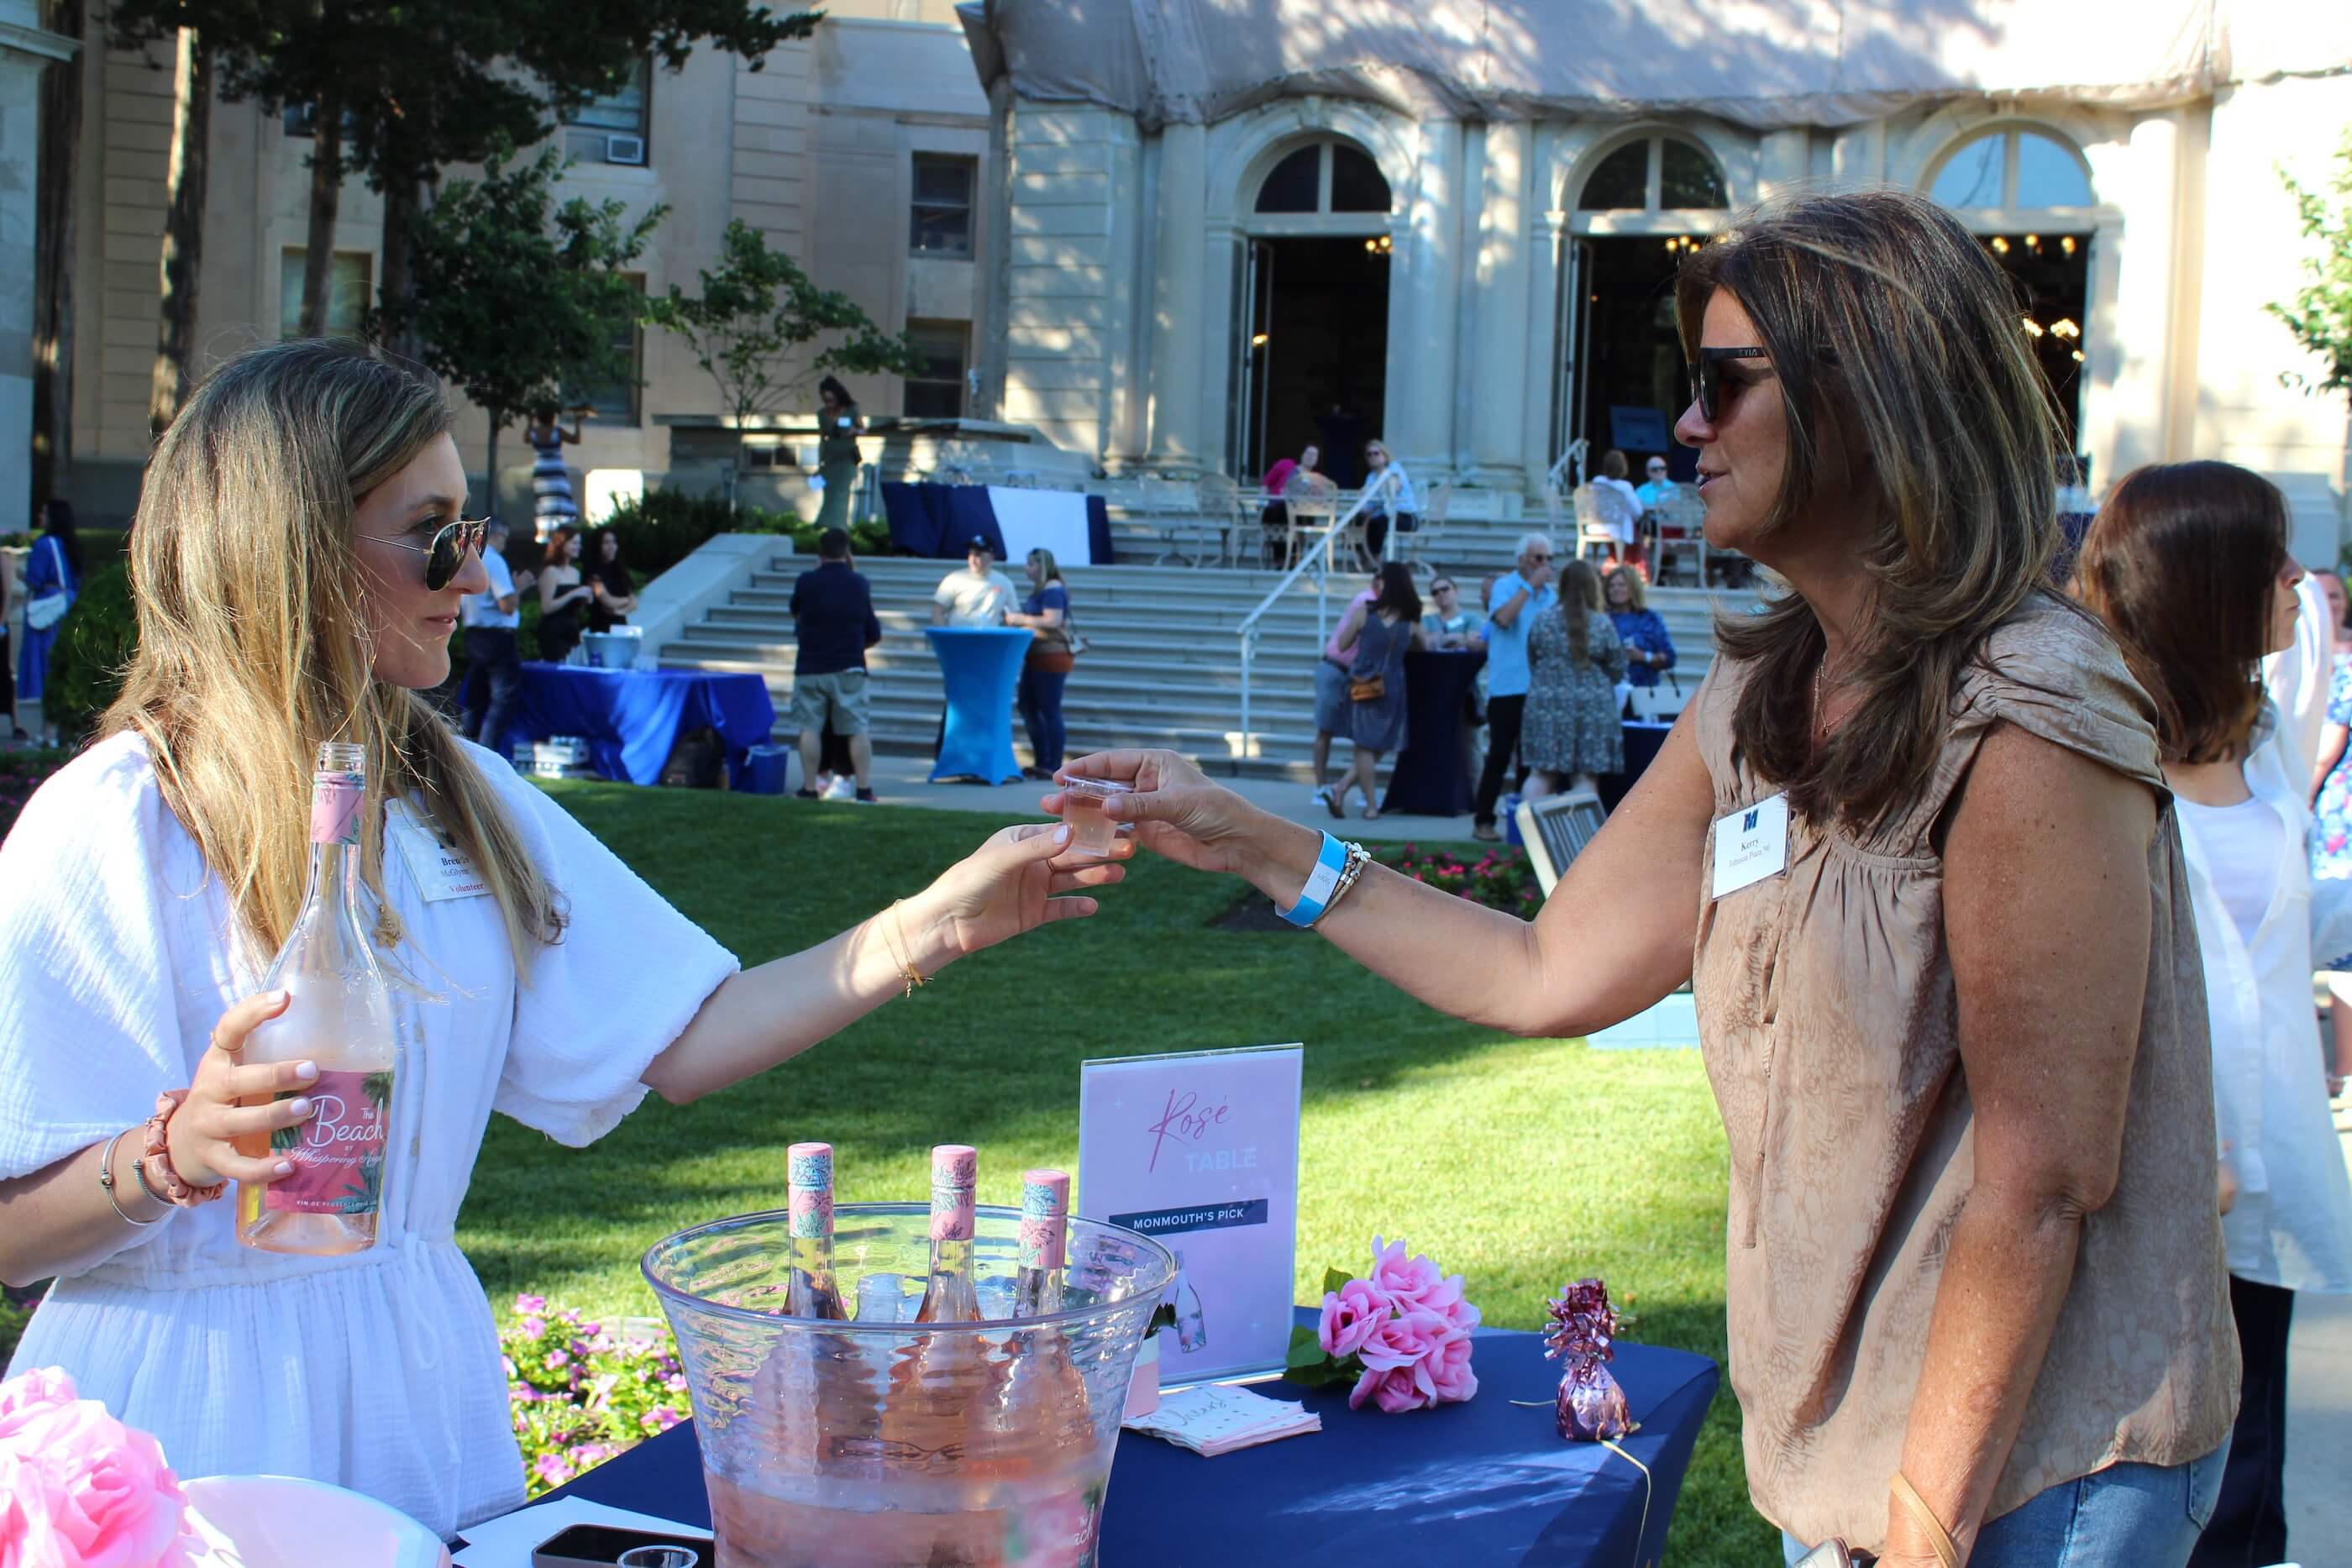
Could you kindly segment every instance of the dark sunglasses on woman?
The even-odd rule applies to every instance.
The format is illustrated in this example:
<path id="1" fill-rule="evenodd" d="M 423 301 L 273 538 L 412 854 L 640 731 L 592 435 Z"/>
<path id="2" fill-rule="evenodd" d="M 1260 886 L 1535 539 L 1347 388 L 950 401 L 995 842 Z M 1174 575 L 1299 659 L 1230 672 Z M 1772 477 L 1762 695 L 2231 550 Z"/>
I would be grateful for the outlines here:
<path id="1" fill-rule="evenodd" d="M 1722 381 L 1719 367 L 1723 361 L 1768 358 L 1769 350 L 1760 346 L 1700 348 L 1697 351 L 1698 357 L 1686 366 L 1693 394 L 1706 423 L 1713 423 L 1720 417 Z"/>
<path id="2" fill-rule="evenodd" d="M 377 538 L 374 541 L 426 555 L 425 585 L 429 591 L 437 591 L 446 586 L 461 569 L 467 553 L 479 555 L 485 548 L 488 528 L 488 519 L 459 519 L 446 525 L 436 532 L 428 544 L 418 545 L 404 539 Z"/>

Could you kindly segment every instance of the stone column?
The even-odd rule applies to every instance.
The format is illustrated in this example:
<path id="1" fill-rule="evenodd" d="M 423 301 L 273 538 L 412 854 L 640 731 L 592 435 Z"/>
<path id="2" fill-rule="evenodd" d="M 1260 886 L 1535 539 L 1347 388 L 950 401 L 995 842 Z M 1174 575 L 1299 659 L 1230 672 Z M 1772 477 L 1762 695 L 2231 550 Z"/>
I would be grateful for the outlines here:
<path id="1" fill-rule="evenodd" d="M 1423 483 L 1453 468 L 1452 413 L 1459 299 L 1463 140 L 1463 127 L 1455 120 L 1423 121 L 1414 187 L 1407 199 L 1405 230 L 1398 238 L 1391 263 L 1385 439 L 1411 473 Z"/>
<path id="2" fill-rule="evenodd" d="M 30 526 L 31 439 L 35 255 L 41 72 L 48 64 L 73 60 L 79 41 L 40 28 L 34 0 L 0 0 L 0 535 L 27 531 Z"/>
<path id="3" fill-rule="evenodd" d="M 1202 125 L 1177 123 L 1162 130 L 1151 286 L 1150 465 L 1179 473 L 1198 473 L 1207 456 L 1200 427 L 1203 365 L 1207 356 L 1225 344 L 1227 325 L 1203 320 L 1206 134 Z"/>
<path id="4" fill-rule="evenodd" d="M 2167 461 L 2174 455 L 2169 416 L 2173 379 L 2184 358 L 2193 367 L 2196 344 L 2175 336 L 2180 236 L 2181 114 L 2176 110 L 2151 113 L 2135 123 L 2129 135 L 2129 176 L 2122 204 L 2129 215 L 2127 232 L 2118 236 L 2112 336 L 2096 334 L 2091 350 L 2094 378 L 2112 377 L 2112 453 L 2104 475 L 2094 476 L 2103 485 L 2144 464 Z"/>
<path id="5" fill-rule="evenodd" d="M 1528 412 L 1544 405 L 1543 389 L 1530 381 L 1530 365 L 1540 361 L 1529 337 L 1531 131 L 1527 121 L 1499 122 L 1487 127 L 1480 198 L 1479 244 L 1475 270 L 1475 308 L 1469 445 L 1472 465 L 1465 482 L 1478 486 L 1521 493 L 1526 484 L 1523 455 Z"/>
<path id="6" fill-rule="evenodd" d="M 1767 199 L 1805 180 L 1809 172 L 1810 146 L 1808 131 L 1801 128 L 1766 132 L 1759 141 L 1759 195 Z"/>

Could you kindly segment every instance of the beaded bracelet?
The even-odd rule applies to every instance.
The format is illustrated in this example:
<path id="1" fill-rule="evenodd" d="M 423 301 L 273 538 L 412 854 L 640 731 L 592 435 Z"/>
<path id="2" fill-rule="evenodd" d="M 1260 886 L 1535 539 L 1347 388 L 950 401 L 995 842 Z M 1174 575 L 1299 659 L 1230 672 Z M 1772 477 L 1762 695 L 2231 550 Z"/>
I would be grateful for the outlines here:
<path id="1" fill-rule="evenodd" d="M 163 1183 L 165 1200 L 178 1207 L 191 1207 L 219 1198 L 225 1190 L 225 1181 L 202 1187 L 192 1186 L 180 1177 L 172 1163 L 167 1145 L 168 1122 L 188 1095 L 186 1090 L 170 1090 L 159 1094 L 155 1113 L 146 1122 L 142 1159 L 154 1161 L 153 1173 Z"/>

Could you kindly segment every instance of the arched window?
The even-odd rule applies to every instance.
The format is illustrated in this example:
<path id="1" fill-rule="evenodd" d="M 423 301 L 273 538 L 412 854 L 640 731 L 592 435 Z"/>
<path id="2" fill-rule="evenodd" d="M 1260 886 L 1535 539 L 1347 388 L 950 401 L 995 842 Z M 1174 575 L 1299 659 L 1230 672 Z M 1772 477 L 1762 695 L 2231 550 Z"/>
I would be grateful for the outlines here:
<path id="1" fill-rule="evenodd" d="M 2090 207 L 2095 201 L 2084 165 L 2073 149 L 2052 134 L 2028 128 L 2010 126 L 1986 131 L 1960 144 L 1942 160 L 1928 184 L 1930 198 L 1949 208 L 2011 210 Z"/>
<path id="2" fill-rule="evenodd" d="M 1320 141 L 1298 148 L 1278 162 L 1261 184 L 1254 209 L 1259 214 L 1387 214 L 1392 209 L 1391 191 L 1372 159 L 1358 146 L 1336 141 Z"/>
<path id="3" fill-rule="evenodd" d="M 1625 143 L 1604 157 L 1587 176 L 1576 205 L 1586 211 L 1635 211 L 1721 209 L 1729 205 L 1725 180 L 1710 156 L 1698 146 L 1677 138 L 1655 136 Z"/>

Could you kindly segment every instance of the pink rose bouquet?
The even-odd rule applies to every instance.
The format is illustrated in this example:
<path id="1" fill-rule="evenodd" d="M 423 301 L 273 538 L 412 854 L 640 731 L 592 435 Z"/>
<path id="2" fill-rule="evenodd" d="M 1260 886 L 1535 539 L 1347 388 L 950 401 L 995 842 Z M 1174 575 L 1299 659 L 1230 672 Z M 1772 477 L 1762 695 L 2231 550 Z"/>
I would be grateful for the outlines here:
<path id="1" fill-rule="evenodd" d="M 0 1568 L 157 1568 L 186 1563 L 201 1544 L 185 1531 L 186 1500 L 154 1437 L 112 1418 L 100 1401 L 79 1397 L 72 1381 L 61 1369 L 33 1369 L 0 1385 Z"/>
<path id="2" fill-rule="evenodd" d="M 1361 1279 L 1328 1270 L 1318 1327 L 1294 1329 L 1285 1377 L 1309 1387 L 1350 1381 L 1349 1408 L 1371 1402 L 1384 1412 L 1396 1413 L 1471 1399 L 1478 1389 L 1472 1365 L 1472 1332 L 1481 1320 L 1477 1307 L 1466 1301 L 1462 1276 L 1444 1276 L 1427 1256 L 1408 1255 L 1405 1243 L 1373 1238 L 1373 1268 Z"/>

